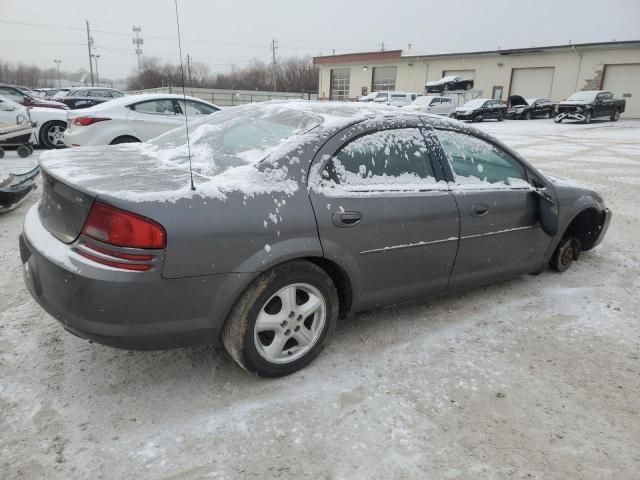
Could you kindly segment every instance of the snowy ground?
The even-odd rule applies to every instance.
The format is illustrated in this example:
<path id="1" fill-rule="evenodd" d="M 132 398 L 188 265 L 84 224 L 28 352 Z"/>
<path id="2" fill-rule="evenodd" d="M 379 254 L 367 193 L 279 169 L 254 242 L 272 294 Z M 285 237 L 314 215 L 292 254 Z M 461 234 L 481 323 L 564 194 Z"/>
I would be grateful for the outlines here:
<path id="1" fill-rule="evenodd" d="M 221 349 L 206 347 L 147 353 L 122 351 L 96 345 L 71 336 L 37 306 L 23 286 L 17 242 L 23 216 L 39 194 L 34 192 L 26 203 L 0 220 L 0 478 L 130 478 L 197 479 L 201 478 L 430 479 L 637 479 L 640 471 L 640 261 L 637 238 L 640 234 L 640 121 L 596 122 L 588 126 L 536 120 L 479 124 L 521 152 L 547 173 L 573 177 L 600 191 L 615 215 L 605 242 L 562 275 L 548 272 L 437 300 L 365 313 L 343 320 L 328 348 L 310 367 L 290 377 L 271 381 L 252 377 L 236 367 Z M 19 167 L 28 170 L 35 160 L 21 160 L 14 158 L 0 160 L 0 172 Z"/>

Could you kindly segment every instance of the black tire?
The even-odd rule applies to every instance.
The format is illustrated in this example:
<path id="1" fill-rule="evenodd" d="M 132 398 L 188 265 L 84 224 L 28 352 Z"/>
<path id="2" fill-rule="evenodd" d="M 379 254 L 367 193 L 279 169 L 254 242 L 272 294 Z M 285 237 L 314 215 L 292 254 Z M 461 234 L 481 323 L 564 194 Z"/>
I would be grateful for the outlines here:
<path id="1" fill-rule="evenodd" d="M 455 113 L 451 113 L 449 116 L 449 118 L 456 119 L 456 117 Z"/>
<path id="2" fill-rule="evenodd" d="M 578 259 L 580 254 L 581 248 L 580 242 L 576 238 L 570 237 L 564 237 L 561 241 L 554 252 L 549 263 L 551 268 L 561 273 L 569 269 L 573 262 L 573 261 Z"/>
<path id="3" fill-rule="evenodd" d="M 109 144 L 112 145 L 122 144 L 129 143 L 140 143 L 140 140 L 132 136 L 121 136 L 116 138 Z"/>
<path id="4" fill-rule="evenodd" d="M 473 117 L 471 121 L 474 123 L 477 122 L 483 122 L 483 117 L 482 115 L 478 115 L 478 116 Z"/>
<path id="5" fill-rule="evenodd" d="M 304 260 L 295 260 L 277 266 L 259 276 L 245 291 L 236 302 L 223 328 L 222 341 L 227 351 L 237 364 L 248 371 L 257 375 L 267 377 L 278 377 L 288 375 L 308 365 L 322 350 L 327 340 L 334 331 L 339 311 L 339 301 L 334 283 L 324 270 L 312 263 Z M 268 360 L 259 352 L 256 343 L 258 335 L 254 333 L 258 316 L 271 302 L 272 297 L 284 288 L 295 284 L 307 284 L 313 286 L 321 295 L 325 303 L 325 320 L 322 330 L 310 349 L 296 360 L 286 363 L 276 363 Z"/>
<path id="6" fill-rule="evenodd" d="M 31 156 L 32 150 L 29 146 L 25 145 L 20 145 L 17 149 L 17 153 L 20 158 L 27 158 L 30 154 Z"/>
<path id="7" fill-rule="evenodd" d="M 65 148 L 62 138 L 62 135 L 66 129 L 67 125 L 65 122 L 59 121 L 50 121 L 41 126 L 39 137 L 40 144 L 48 149 L 58 149 Z"/>
<path id="8" fill-rule="evenodd" d="M 0 159 L 4 157 L 5 155 L 5 151 L 4 149 L 0 147 Z"/>
<path id="9" fill-rule="evenodd" d="M 583 123 L 586 124 L 590 124 L 592 119 L 592 115 L 591 111 L 588 110 L 584 115 L 584 118 Z"/>
<path id="10" fill-rule="evenodd" d="M 611 121 L 615 122 L 619 120 L 620 116 L 620 110 L 616 108 L 616 109 L 610 118 Z"/>
<path id="11" fill-rule="evenodd" d="M 552 118 L 552 116 L 553 116 L 551 112 L 550 111 L 545 114 L 545 118 L 548 119 Z"/>
<path id="12" fill-rule="evenodd" d="M 526 119 L 524 120 L 531 120 L 532 116 L 530 111 L 527 111 L 524 118 Z"/>
<path id="13" fill-rule="evenodd" d="M 502 122 L 504 119 L 504 115 L 501 111 L 498 115 L 497 120 L 498 122 Z"/>
<path id="14" fill-rule="evenodd" d="M 470 83 L 467 83 L 465 87 L 465 90 L 471 90 L 472 86 Z"/>

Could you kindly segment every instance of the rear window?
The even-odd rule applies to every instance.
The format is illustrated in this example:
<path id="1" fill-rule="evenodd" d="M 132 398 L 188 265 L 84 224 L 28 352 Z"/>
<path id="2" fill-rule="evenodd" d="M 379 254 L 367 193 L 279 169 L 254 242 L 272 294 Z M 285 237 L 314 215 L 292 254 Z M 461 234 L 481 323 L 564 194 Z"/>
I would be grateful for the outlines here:
<path id="1" fill-rule="evenodd" d="M 242 163 L 255 163 L 264 159 L 270 151 L 291 137 L 302 134 L 320 125 L 323 120 L 320 116 L 287 108 L 263 108 L 252 106 L 224 110 L 189 124 L 191 150 L 194 156 L 202 155 L 203 159 L 208 158 L 217 165 L 211 165 L 215 173 L 220 166 L 224 168 Z M 184 150 L 186 154 L 187 139 L 185 127 L 180 127 L 153 139 L 150 143 L 164 149 L 177 151 Z"/>

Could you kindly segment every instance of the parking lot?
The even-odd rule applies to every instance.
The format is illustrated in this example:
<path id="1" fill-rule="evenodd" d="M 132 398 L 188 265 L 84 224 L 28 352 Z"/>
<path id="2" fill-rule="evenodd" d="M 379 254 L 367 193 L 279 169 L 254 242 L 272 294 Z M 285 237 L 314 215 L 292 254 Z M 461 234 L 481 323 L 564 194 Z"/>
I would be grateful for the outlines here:
<path id="1" fill-rule="evenodd" d="M 549 271 L 465 293 L 355 315 L 342 320 L 324 353 L 304 371 L 276 380 L 259 379 L 239 369 L 218 346 L 155 352 L 130 352 L 92 344 L 68 334 L 36 304 L 23 285 L 17 238 L 25 212 L 39 199 L 37 190 L 17 209 L 0 217 L 0 468 L 1 478 L 226 478 L 403 479 L 637 479 L 640 468 L 640 254 L 636 245 L 640 230 L 640 119 L 615 122 L 593 120 L 592 125 L 554 124 L 552 120 L 489 122 L 477 124 L 523 154 L 545 173 L 573 178 L 600 192 L 615 215 L 606 238 L 596 250 L 587 253 L 564 275 Z M 26 171 L 37 162 L 37 155 L 19 160 L 13 152 L 0 161 L 0 173 Z"/>

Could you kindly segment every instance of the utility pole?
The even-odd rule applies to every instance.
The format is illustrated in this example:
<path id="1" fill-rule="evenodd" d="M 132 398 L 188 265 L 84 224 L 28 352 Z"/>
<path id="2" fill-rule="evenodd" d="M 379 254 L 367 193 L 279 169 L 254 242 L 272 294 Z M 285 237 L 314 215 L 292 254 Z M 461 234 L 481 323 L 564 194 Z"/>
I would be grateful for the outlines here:
<path id="1" fill-rule="evenodd" d="M 95 62 L 96 80 L 96 84 L 100 85 L 99 84 L 99 80 L 98 65 L 98 57 L 99 59 L 101 55 L 99 54 L 92 54 L 93 59 L 94 57 Z"/>
<path id="2" fill-rule="evenodd" d="M 54 59 L 53 61 L 56 63 L 57 67 L 58 78 L 59 88 L 61 88 L 61 84 L 60 69 L 60 63 L 62 63 L 62 60 L 58 60 Z"/>
<path id="3" fill-rule="evenodd" d="M 86 20 L 87 36 L 88 47 L 89 59 L 90 68 L 91 82 L 91 86 L 94 86 L 93 65 L 92 58 L 92 46 L 94 42 L 93 39 L 90 34 L 90 28 L 88 20 Z"/>
<path id="4" fill-rule="evenodd" d="M 139 35 L 141 32 L 141 26 L 133 26 L 133 31 L 135 34 L 135 38 L 133 38 L 133 43 L 135 46 L 135 53 L 137 56 L 138 69 L 140 69 L 140 65 L 142 52 L 141 46 L 145 43 L 144 42 L 143 38 L 140 38 Z"/>
<path id="5" fill-rule="evenodd" d="M 277 43 L 276 38 L 272 39 L 272 46 L 271 44 L 273 63 L 273 91 L 276 92 L 277 90 L 277 66 L 276 55 Z"/>
<path id="6" fill-rule="evenodd" d="M 381 44 L 381 51 L 385 51 L 385 45 L 383 41 Z"/>
<path id="7" fill-rule="evenodd" d="M 191 58 L 189 54 L 186 55 L 187 59 L 187 65 L 188 79 L 189 87 L 193 88 L 192 87 L 191 68 Z"/>

